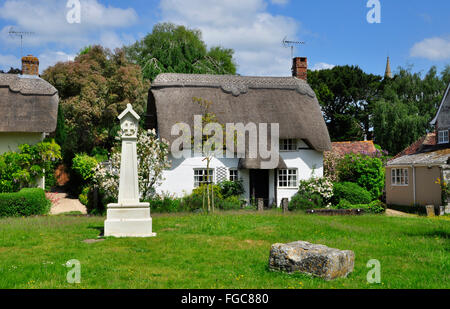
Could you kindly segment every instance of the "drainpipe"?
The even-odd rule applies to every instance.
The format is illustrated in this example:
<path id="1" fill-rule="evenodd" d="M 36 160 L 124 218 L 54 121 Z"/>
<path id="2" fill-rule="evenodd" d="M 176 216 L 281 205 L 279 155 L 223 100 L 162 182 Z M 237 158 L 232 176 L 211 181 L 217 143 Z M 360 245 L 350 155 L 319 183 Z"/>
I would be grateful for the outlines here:
<path id="1" fill-rule="evenodd" d="M 413 187 L 414 203 L 414 207 L 416 204 L 416 174 L 415 176 L 416 172 L 415 166 L 411 165 L 413 172 Z"/>

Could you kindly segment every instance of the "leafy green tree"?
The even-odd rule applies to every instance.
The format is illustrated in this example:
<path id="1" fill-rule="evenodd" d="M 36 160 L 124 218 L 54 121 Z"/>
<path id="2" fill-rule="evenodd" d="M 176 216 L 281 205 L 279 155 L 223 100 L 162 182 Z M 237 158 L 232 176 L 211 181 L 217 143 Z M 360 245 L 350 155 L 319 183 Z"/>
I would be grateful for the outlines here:
<path id="1" fill-rule="evenodd" d="M 447 66 L 439 76 L 436 67 L 432 67 L 422 79 L 421 73 L 413 73 L 410 68 L 399 68 L 398 72 L 393 79 L 387 79 L 383 81 L 378 99 L 374 104 L 373 110 L 372 121 L 375 138 L 376 143 L 393 154 L 399 153 L 408 146 L 433 129 L 429 123 L 434 118 L 446 88 L 450 79 L 450 66 Z"/>
<path id="2" fill-rule="evenodd" d="M 42 77 L 59 90 L 61 111 L 59 120 L 64 119 L 64 123 L 58 123 L 57 138 L 64 141 L 63 147 L 64 161 L 70 165 L 72 159 L 76 153 L 84 153 L 91 154 L 95 147 L 110 149 L 114 144 L 116 133 L 119 129 L 116 118 L 126 107 L 128 103 L 132 104 L 134 109 L 143 116 L 145 111 L 149 86 L 149 82 L 144 80 L 139 66 L 131 63 L 126 59 L 124 51 L 119 49 L 112 52 L 100 46 L 92 46 L 84 49 L 72 62 L 59 63 L 45 71 Z"/>
<path id="3" fill-rule="evenodd" d="M 142 67 L 144 77 L 152 81 L 159 73 L 179 73 L 202 74 L 236 74 L 236 66 L 233 59 L 233 50 L 220 47 L 213 47 L 208 50 L 206 45 L 202 40 L 202 35 L 200 30 L 189 29 L 183 26 L 178 26 L 171 23 L 160 23 L 154 26 L 153 31 L 141 40 L 130 46 L 125 48 L 128 58 Z"/>
<path id="4" fill-rule="evenodd" d="M 330 134 L 332 141 L 346 141 L 359 140 L 363 139 L 365 135 L 370 138 L 371 134 L 370 117 L 376 95 L 380 86 L 381 76 L 366 73 L 356 66 L 337 66 L 332 69 L 308 72 L 308 82 L 316 93 L 317 97 L 322 109 Z"/>

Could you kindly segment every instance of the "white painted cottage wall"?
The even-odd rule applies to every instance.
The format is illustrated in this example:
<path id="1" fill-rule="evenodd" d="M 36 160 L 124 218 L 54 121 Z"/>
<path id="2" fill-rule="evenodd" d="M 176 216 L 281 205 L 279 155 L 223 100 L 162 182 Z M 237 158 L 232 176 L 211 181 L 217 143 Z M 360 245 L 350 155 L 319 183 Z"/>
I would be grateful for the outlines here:
<path id="1" fill-rule="evenodd" d="M 313 150 L 305 149 L 291 152 L 280 152 L 280 156 L 282 157 L 286 164 L 289 169 L 298 169 L 298 180 L 296 188 L 277 188 L 277 205 L 280 206 L 282 198 L 286 198 L 290 199 L 297 193 L 300 180 L 305 180 L 310 179 L 314 170 L 314 175 L 317 177 L 323 177 L 323 153 Z"/>
<path id="2" fill-rule="evenodd" d="M 163 174 L 164 182 L 156 189 L 157 193 L 168 193 L 173 194 L 179 197 L 182 197 L 187 194 L 190 194 L 194 188 L 194 169 L 206 169 L 206 161 L 203 161 L 204 157 L 198 157 L 183 159 L 176 159 L 169 155 L 169 159 L 172 163 L 171 169 L 164 171 Z M 239 161 L 239 159 L 219 159 L 213 158 L 210 164 L 210 168 L 215 169 L 219 167 L 225 167 L 229 169 L 237 169 Z M 244 186 L 248 188 L 249 184 L 248 173 L 246 174 L 240 171 L 239 175 L 244 181 Z"/>
<path id="3" fill-rule="evenodd" d="M 184 159 L 175 159 L 170 156 L 172 163 L 172 168 L 163 172 L 164 181 L 157 189 L 157 193 L 169 193 L 181 197 L 192 192 L 194 188 L 194 169 L 207 168 L 203 157 L 199 157 Z M 298 170 L 298 181 L 308 179 L 312 176 L 313 170 L 316 177 L 323 177 L 323 153 L 310 149 L 300 149 L 296 151 L 280 152 L 280 155 L 284 160 L 288 168 Z M 211 162 L 210 168 L 215 169 L 219 167 L 224 167 L 228 169 L 237 169 L 239 161 L 239 159 L 219 159 L 213 158 Z M 298 191 L 298 182 L 295 188 L 277 188 L 277 198 L 276 202 L 279 207 L 282 199 L 285 198 L 291 199 Z M 239 170 L 239 176 L 243 181 L 245 192 L 243 198 L 250 202 L 250 192 L 249 170 Z M 275 181 L 276 170 L 269 170 L 269 199 L 274 201 L 275 195 Z M 298 147 L 308 147 L 303 143 L 299 143 Z M 215 171 L 215 177 L 217 176 Z"/>
<path id="4" fill-rule="evenodd" d="M 16 132 L 0 132 L 0 154 L 11 151 L 17 151 L 19 145 L 25 144 L 34 145 L 44 140 L 44 133 L 38 133 Z"/>

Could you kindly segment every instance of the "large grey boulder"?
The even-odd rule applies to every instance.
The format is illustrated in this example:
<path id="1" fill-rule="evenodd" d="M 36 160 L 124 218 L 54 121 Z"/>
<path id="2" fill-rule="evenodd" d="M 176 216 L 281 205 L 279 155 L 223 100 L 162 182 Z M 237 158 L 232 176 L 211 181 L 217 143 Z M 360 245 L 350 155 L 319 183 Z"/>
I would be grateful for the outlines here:
<path id="1" fill-rule="evenodd" d="M 269 263 L 269 268 L 272 270 L 288 272 L 288 273 L 299 272 L 309 274 L 320 277 L 326 280 L 331 280 L 342 277 L 346 277 L 349 273 L 353 272 L 354 266 L 354 260 L 355 256 L 353 251 L 347 250 L 343 251 L 338 249 L 330 248 L 323 245 L 317 245 L 302 241 L 299 241 L 286 244 L 274 244 L 271 249 Z"/>

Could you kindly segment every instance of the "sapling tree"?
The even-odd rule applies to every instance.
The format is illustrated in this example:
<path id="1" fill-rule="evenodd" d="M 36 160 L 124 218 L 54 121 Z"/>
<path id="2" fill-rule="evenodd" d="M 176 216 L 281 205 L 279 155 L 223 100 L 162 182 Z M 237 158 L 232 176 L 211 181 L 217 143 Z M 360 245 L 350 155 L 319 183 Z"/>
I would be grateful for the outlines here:
<path id="1" fill-rule="evenodd" d="M 206 164 L 206 185 L 204 186 L 203 203 L 203 208 L 210 212 L 215 212 L 215 202 L 213 186 L 214 186 L 213 179 L 213 175 L 210 170 L 211 161 L 215 157 L 223 155 L 224 147 L 225 147 L 223 135 L 224 129 L 224 125 L 218 123 L 215 113 L 211 112 L 210 108 L 213 102 L 201 98 L 193 97 L 193 104 L 199 104 L 202 110 L 202 115 L 197 117 L 202 121 L 194 121 L 194 132 L 202 132 L 200 137 L 195 133 L 194 138 L 194 152 L 199 153 L 205 158 L 203 160 Z"/>

